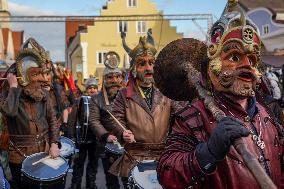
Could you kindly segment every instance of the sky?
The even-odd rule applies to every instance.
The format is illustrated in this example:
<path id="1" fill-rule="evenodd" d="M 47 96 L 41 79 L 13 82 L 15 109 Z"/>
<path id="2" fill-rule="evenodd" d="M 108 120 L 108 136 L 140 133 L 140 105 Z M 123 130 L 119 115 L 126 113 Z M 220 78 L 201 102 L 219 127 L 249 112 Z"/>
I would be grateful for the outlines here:
<path id="1" fill-rule="evenodd" d="M 95 16 L 99 15 L 101 7 L 106 4 L 106 0 L 7 0 L 8 2 L 9 9 L 12 15 L 22 16 L 29 15 L 27 16 L 42 15 L 60 15 L 69 16 L 67 15 Z M 15 30 L 24 30 L 26 39 L 31 36 L 37 39 L 41 45 L 50 51 L 51 56 L 54 61 L 65 61 L 65 32 L 64 23 L 12 23 L 12 28 Z M 204 13 L 212 13 L 215 22 L 220 16 L 226 4 L 227 0 L 174 0 L 149 0 L 156 3 L 158 10 L 163 10 L 164 14 L 181 14 Z M 184 37 L 192 37 L 202 39 L 204 37 L 198 28 L 189 20 L 182 21 L 171 21 L 171 25 L 177 27 L 177 31 L 184 33 Z M 203 30 L 207 30 L 206 22 L 198 21 Z"/>

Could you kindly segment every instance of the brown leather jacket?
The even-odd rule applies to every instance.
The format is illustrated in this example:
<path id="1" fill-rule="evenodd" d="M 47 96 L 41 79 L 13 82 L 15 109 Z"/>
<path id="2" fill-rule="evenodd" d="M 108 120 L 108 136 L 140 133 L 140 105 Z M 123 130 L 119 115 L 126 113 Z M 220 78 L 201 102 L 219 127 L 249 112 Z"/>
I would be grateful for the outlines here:
<path id="1" fill-rule="evenodd" d="M 173 124 L 172 132 L 168 137 L 165 150 L 162 154 L 157 169 L 158 177 L 161 184 L 165 189 L 185 189 L 183 188 L 201 189 L 261 189 L 246 166 L 242 158 L 232 146 L 225 159 L 217 164 L 217 169 L 211 174 L 205 174 L 200 167 L 195 154 L 195 147 L 201 142 L 206 142 L 217 124 L 211 113 L 206 109 L 202 101 L 197 101 L 190 106 L 185 107 L 183 111 L 178 114 L 174 126 Z M 218 101 L 219 108 L 225 112 L 229 116 L 233 116 L 244 122 L 244 126 L 248 128 L 254 126 L 258 133 L 262 130 L 262 135 L 265 146 L 264 150 L 265 160 L 259 159 L 260 155 L 260 151 L 253 141 L 251 136 L 243 138 L 250 152 L 257 157 L 264 168 L 269 170 L 272 181 L 276 184 L 277 188 L 281 189 L 281 174 L 284 170 L 281 171 L 281 163 L 283 169 L 283 145 L 279 139 L 279 134 L 283 128 L 282 126 L 276 126 L 274 122 L 261 104 L 256 103 L 257 111 L 250 122 L 248 115 L 241 107 L 228 102 L 228 100 Z"/>
<path id="2" fill-rule="evenodd" d="M 53 142 L 59 142 L 59 129 L 56 125 L 56 117 L 50 101 L 48 96 L 40 102 L 36 102 L 29 99 L 23 95 L 21 88 L 10 88 L 8 94 L 3 94 L 3 98 L 1 98 L 1 110 L 3 114 L 7 120 L 8 130 L 10 135 L 10 139 L 13 144 L 9 148 L 10 162 L 15 163 L 21 163 L 24 159 L 24 155 L 28 156 L 34 153 L 45 151 L 49 151 L 49 145 Z"/>
<path id="3" fill-rule="evenodd" d="M 120 122 L 125 128 L 131 130 L 133 133 L 137 144 L 127 144 L 127 148 L 131 149 L 134 153 L 132 154 L 125 154 L 113 164 L 110 171 L 116 175 L 125 177 L 129 176 L 130 170 L 134 167 L 136 162 L 131 160 L 131 156 L 135 159 L 139 161 L 149 159 L 156 160 L 160 157 L 154 154 L 156 153 L 149 153 L 145 152 L 145 145 L 152 146 L 155 148 L 165 142 L 169 127 L 170 117 L 171 111 L 174 111 L 175 107 L 173 101 L 162 95 L 162 93 L 156 88 L 154 88 L 152 98 L 152 106 L 151 111 L 148 107 L 145 101 L 137 91 L 134 87 L 132 89 L 129 85 L 128 88 L 120 90 L 114 102 L 113 109 L 113 114 Z M 117 134 L 118 139 L 122 139 L 123 130 L 119 126 L 115 125 L 115 129 Z M 138 147 L 134 152 L 132 147 L 132 145 Z"/>
<path id="4" fill-rule="evenodd" d="M 89 123 L 90 128 L 92 131 L 97 137 L 101 142 L 106 142 L 106 140 L 110 133 L 114 134 L 115 131 L 118 131 L 113 129 L 116 123 L 114 121 L 107 112 L 106 110 L 110 111 L 111 113 L 111 105 L 113 104 L 107 105 L 106 104 L 103 93 L 101 90 L 98 94 L 94 95 L 91 97 L 90 106 Z"/>

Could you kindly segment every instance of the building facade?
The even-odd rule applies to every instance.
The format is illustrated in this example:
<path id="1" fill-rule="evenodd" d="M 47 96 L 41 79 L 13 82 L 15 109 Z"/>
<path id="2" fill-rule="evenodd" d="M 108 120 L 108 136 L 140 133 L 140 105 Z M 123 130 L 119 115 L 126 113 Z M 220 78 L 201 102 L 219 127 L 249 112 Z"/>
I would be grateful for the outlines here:
<path id="1" fill-rule="evenodd" d="M 68 68 L 72 69 L 73 78 L 76 78 L 76 72 L 82 72 L 84 78 L 88 78 L 91 75 L 95 76 L 100 79 L 101 79 L 104 66 L 104 56 L 107 52 L 112 51 L 116 52 L 120 58 L 120 67 L 127 69 L 129 66 L 129 57 L 123 48 L 120 35 L 122 30 L 127 33 L 126 41 L 130 48 L 134 48 L 137 44 L 140 36 L 146 36 L 148 28 L 152 28 L 153 34 L 158 51 L 170 42 L 176 39 L 184 37 L 183 35 L 177 32 L 175 27 L 170 26 L 169 20 L 148 21 L 136 19 L 137 20 L 125 21 L 95 21 L 93 26 L 88 26 L 83 30 L 79 30 L 67 47 L 66 53 Z M 160 14 L 162 19 L 162 12 L 157 10 L 156 5 L 148 0 L 108 0 L 106 5 L 101 10 L 100 17 L 114 16 L 112 18 L 130 15 L 156 15 Z"/>
<path id="2" fill-rule="evenodd" d="M 257 26 L 259 30 L 262 41 L 264 46 L 263 53 L 263 57 L 262 59 L 264 63 L 271 65 L 275 67 L 281 67 L 284 63 L 284 42 L 283 44 L 284 38 L 284 0 L 239 0 L 239 4 L 241 8 L 246 14 Z"/>
<path id="3" fill-rule="evenodd" d="M 9 22 L 0 22 L 0 57 L 1 67 L 5 66 L 5 65 L 9 66 L 10 64 L 14 63 L 15 59 L 15 57 L 20 49 L 24 39 L 24 32 L 22 31 L 13 31 L 12 32 L 11 27 Z M 7 0 L 0 0 L 0 16 L 7 17 L 11 16 L 10 15 L 8 8 Z"/>

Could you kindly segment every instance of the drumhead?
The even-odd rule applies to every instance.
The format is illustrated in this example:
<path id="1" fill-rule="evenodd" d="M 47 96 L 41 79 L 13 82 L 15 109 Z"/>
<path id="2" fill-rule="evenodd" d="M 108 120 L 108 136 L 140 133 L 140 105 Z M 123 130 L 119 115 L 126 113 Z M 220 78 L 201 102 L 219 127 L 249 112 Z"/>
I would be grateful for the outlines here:
<path id="1" fill-rule="evenodd" d="M 106 143 L 105 148 L 107 151 L 114 154 L 121 155 L 124 153 L 124 147 L 120 146 L 120 144 L 116 143 Z"/>
<path id="2" fill-rule="evenodd" d="M 64 157 L 64 158 L 68 157 L 73 154 L 74 154 L 75 149 L 75 145 L 73 141 L 70 139 L 66 137 L 61 136 L 60 138 L 61 146 L 62 144 L 60 151 L 60 156 Z"/>
<path id="3" fill-rule="evenodd" d="M 146 189 L 162 189 L 162 187 L 159 183 L 157 178 L 157 174 L 156 170 L 157 164 L 152 160 L 150 161 L 143 161 L 139 164 L 133 168 L 131 175 L 134 182 L 134 184 L 135 184 L 141 188 Z"/>
<path id="4" fill-rule="evenodd" d="M 40 152 L 42 153 L 37 153 L 29 156 L 23 161 L 21 170 L 24 175 L 34 180 L 41 181 L 50 181 L 55 180 L 65 175 L 69 167 L 66 159 L 62 157 L 58 157 L 60 161 L 61 160 L 65 162 L 64 163 L 56 169 L 45 164 L 41 162 L 35 165 L 32 165 L 32 162 L 33 163 L 47 156 L 48 156 L 48 154 L 44 152 Z"/>

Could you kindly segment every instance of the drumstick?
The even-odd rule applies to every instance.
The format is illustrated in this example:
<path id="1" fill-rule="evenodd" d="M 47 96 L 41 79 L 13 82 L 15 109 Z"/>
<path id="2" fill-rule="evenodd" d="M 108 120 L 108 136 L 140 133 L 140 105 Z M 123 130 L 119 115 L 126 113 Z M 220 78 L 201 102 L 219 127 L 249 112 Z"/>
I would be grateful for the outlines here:
<path id="1" fill-rule="evenodd" d="M 118 118 L 113 117 L 115 116 L 111 114 L 113 113 L 109 112 L 109 110 L 106 110 L 109 114 L 115 121 L 123 130 L 124 131 L 128 132 L 127 131 L 127 129 L 119 122 L 120 121 L 116 119 Z M 134 138 L 134 142 L 137 142 L 135 140 Z"/>
<path id="2" fill-rule="evenodd" d="M 32 163 L 32 165 L 35 165 L 47 159 L 51 158 L 51 156 L 49 155 L 37 161 Z"/>
<path id="3" fill-rule="evenodd" d="M 110 110 L 106 110 L 109 114 L 121 128 L 125 131 L 127 131 L 126 127 L 125 129 L 124 126 L 117 120 L 118 119 L 114 117 L 109 111 Z"/>
<path id="4" fill-rule="evenodd" d="M 7 80 L 7 78 L 3 77 L 5 78 L 0 78 L 0 80 Z M 24 78 L 22 77 L 15 77 L 18 79 Z"/>

